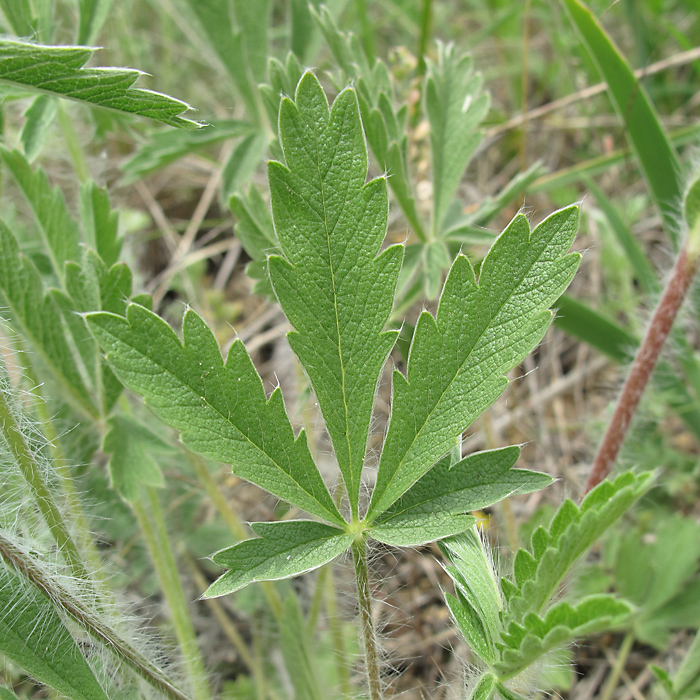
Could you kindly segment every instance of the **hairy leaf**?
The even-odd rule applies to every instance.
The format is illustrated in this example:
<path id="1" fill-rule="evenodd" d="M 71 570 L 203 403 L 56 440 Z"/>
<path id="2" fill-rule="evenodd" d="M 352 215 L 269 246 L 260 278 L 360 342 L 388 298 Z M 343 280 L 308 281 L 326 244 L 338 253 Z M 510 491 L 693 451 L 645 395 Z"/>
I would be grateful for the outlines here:
<path id="1" fill-rule="evenodd" d="M 439 546 L 452 565 L 445 568 L 453 581 L 457 597 L 449 597 L 450 609 L 468 642 L 481 657 L 490 664 L 497 659 L 496 642 L 500 639 L 501 621 L 500 617 L 503 606 L 503 600 L 492 560 L 477 531 L 473 528 L 456 537 L 445 540 Z"/>
<path id="2" fill-rule="evenodd" d="M 604 481 L 589 493 L 579 507 L 569 499 L 559 508 L 548 530 L 540 529 L 533 538 L 533 543 L 537 542 L 537 548 L 530 556 L 534 563 L 522 558 L 519 566 L 517 556 L 515 576 L 517 589 L 509 594 L 508 615 L 515 621 L 521 620 L 529 612 L 540 613 L 564 577 L 579 557 L 584 554 L 597 538 L 608 528 L 638 499 L 650 488 L 654 476 L 650 473 L 636 475 L 627 471 L 612 481 Z"/>
<path id="3" fill-rule="evenodd" d="M 451 467 L 449 457 L 443 459 L 398 500 L 378 517 L 369 530 L 369 534 L 376 539 L 392 544 L 391 538 L 408 539 L 410 529 L 416 541 L 404 544 L 418 545 L 460 533 L 468 528 L 472 520 L 466 513 L 486 507 L 514 493 L 529 493 L 547 486 L 553 481 L 548 475 L 532 471 L 512 469 L 521 451 L 518 446 L 472 454 Z"/>
<path id="4" fill-rule="evenodd" d="M 100 68 L 84 67 L 97 49 L 80 46 L 49 46 L 0 38 L 0 82 L 21 87 L 33 92 L 42 92 L 83 102 L 96 106 L 149 118 L 174 126 L 189 128 L 198 128 L 200 124 L 179 115 L 191 108 L 184 102 L 153 91 L 132 87 L 141 74 L 138 70 L 123 68 Z"/>
<path id="5" fill-rule="evenodd" d="M 281 392 L 278 388 L 267 400 L 259 377 L 241 341 L 233 342 L 225 364 L 215 337 L 200 317 L 191 309 L 186 312 L 183 321 L 183 344 L 164 320 L 136 303 L 127 308 L 126 318 L 110 313 L 87 314 L 87 319 L 116 374 L 125 385 L 143 395 L 147 403 L 165 422 L 182 431 L 181 440 L 195 452 L 232 465 L 237 475 L 322 518 L 339 524 L 343 522 L 311 457 L 304 431 L 295 439 L 285 411 Z"/>
<path id="6" fill-rule="evenodd" d="M 269 271 L 274 290 L 295 331 L 289 334 L 289 342 L 308 373 L 324 417 L 347 488 L 351 508 L 356 512 L 374 394 L 379 375 L 398 334 L 394 331 L 382 332 L 391 312 L 403 247 L 394 245 L 377 256 L 386 232 L 388 209 L 386 182 L 382 177 L 366 183 L 368 163 L 357 101 L 354 91 L 347 89 L 336 98 L 331 111 L 319 82 L 312 73 L 306 73 L 297 87 L 296 102 L 284 99 L 280 111 L 280 137 L 286 164 L 270 163 L 269 172 L 273 217 L 283 255 L 269 258 Z"/>
<path id="7" fill-rule="evenodd" d="M 74 700 L 109 700 L 84 657 L 79 644 L 75 641 L 59 616 L 50 600 L 0 562 L 0 652 L 38 680 Z"/>
<path id="8" fill-rule="evenodd" d="M 496 667 L 502 680 L 512 677 L 543 656 L 549 651 L 579 636 L 587 635 L 620 625 L 633 613 L 634 607 L 625 601 L 619 600 L 609 595 L 588 596 L 574 605 L 564 601 L 558 603 L 549 609 L 544 617 L 529 612 L 521 625 L 513 622 L 506 633 L 501 634 L 504 645 L 502 660 Z"/>
<path id="9" fill-rule="evenodd" d="M 254 523 L 250 526 L 259 537 L 242 541 L 213 555 L 214 562 L 230 569 L 208 588 L 205 595 L 210 598 L 231 593 L 253 582 L 284 579 L 310 571 L 327 563 L 348 549 L 352 544 L 354 536 L 334 527 L 313 521 L 300 520 L 272 523 Z"/>
<path id="10" fill-rule="evenodd" d="M 580 255 L 567 253 L 577 229 L 579 214 L 577 207 L 569 207 L 550 216 L 531 232 L 526 217 L 518 215 L 495 242 L 483 262 L 478 285 L 468 259 L 461 255 L 456 259 L 445 283 L 436 319 L 427 310 L 421 314 L 413 338 L 406 376 L 395 370 L 391 419 L 380 462 L 376 484 L 368 514 L 370 521 L 390 506 L 421 477 L 449 450 L 455 438 L 501 394 L 507 384 L 505 375 L 535 347 L 550 324 L 552 315 L 548 309 L 570 282 L 579 264 Z"/>

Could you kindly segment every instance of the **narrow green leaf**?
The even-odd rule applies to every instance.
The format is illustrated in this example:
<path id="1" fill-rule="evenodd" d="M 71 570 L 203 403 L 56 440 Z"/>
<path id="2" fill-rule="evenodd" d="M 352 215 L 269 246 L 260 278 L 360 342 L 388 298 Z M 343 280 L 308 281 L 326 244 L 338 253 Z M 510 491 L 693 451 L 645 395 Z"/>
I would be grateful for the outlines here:
<path id="1" fill-rule="evenodd" d="M 438 57 L 436 63 L 428 61 L 428 75 L 425 87 L 425 106 L 431 128 L 432 181 L 433 185 L 433 211 L 431 227 L 431 237 L 435 238 L 442 229 L 443 219 L 471 157 L 482 139 L 482 133 L 476 130 L 488 110 L 489 100 L 486 94 L 480 95 L 482 79 L 473 72 L 471 57 L 464 54 L 455 54 L 454 45 L 438 43 Z"/>
<path id="2" fill-rule="evenodd" d="M 31 260 L 20 254 L 17 242 L 5 224 L 0 221 L 0 288 L 4 304 L 9 310 L 23 336 L 30 342 L 35 353 L 61 387 L 62 398 L 81 414 L 94 418 L 97 412 L 66 339 L 61 322 L 61 314 L 52 295 L 45 293 L 39 272 Z"/>
<path id="3" fill-rule="evenodd" d="M 67 260 L 79 260 L 77 227 L 69 214 L 62 194 L 57 187 L 51 187 L 44 171 L 40 168 L 33 170 L 23 155 L 18 151 L 11 151 L 0 145 L 0 155 L 22 191 L 38 224 L 45 245 L 45 249 L 51 260 L 55 276 L 62 281 L 64 277 L 64 265 Z"/>
<path id="4" fill-rule="evenodd" d="M 328 696 L 321 692 L 311 647 L 307 627 L 304 621 L 297 596 L 293 593 L 286 598 L 284 606 L 284 614 L 280 623 L 280 644 L 285 663 L 285 669 L 289 673 L 295 693 L 295 697 L 306 700 L 324 700 Z"/>
<path id="5" fill-rule="evenodd" d="M 80 646 L 73 638 L 57 613 L 51 601 L 30 584 L 22 580 L 4 564 L 0 563 L 0 652 L 42 683 L 48 685 L 72 700 L 109 700 L 82 654 Z"/>
<path id="6" fill-rule="evenodd" d="M 222 171 L 221 193 L 225 202 L 235 191 L 244 187 L 251 179 L 253 175 L 263 161 L 268 145 L 268 138 L 266 134 L 260 132 L 246 136 L 236 145 Z"/>
<path id="7" fill-rule="evenodd" d="M 100 68 L 84 67 L 97 49 L 78 46 L 48 46 L 5 39 L 0 39 L 0 82 L 21 87 L 33 92 L 42 92 L 121 112 L 147 117 L 174 126 L 189 128 L 199 128 L 200 124 L 180 116 L 191 107 L 180 100 L 155 92 L 133 87 L 140 75 L 140 71 L 123 68 Z"/>
<path id="8" fill-rule="evenodd" d="M 489 506 L 514 493 L 529 493 L 547 486 L 553 481 L 548 475 L 532 471 L 512 469 L 520 452 L 518 446 L 482 452 L 470 455 L 451 467 L 449 457 L 443 459 L 389 508 L 378 517 L 369 530 L 369 534 L 376 539 L 392 544 L 399 543 L 390 541 L 393 537 L 402 538 L 413 528 L 416 541 L 401 546 L 421 544 L 464 531 L 471 524 L 464 514 Z M 435 532 L 445 532 L 438 537 L 434 536 Z"/>
<path id="9" fill-rule="evenodd" d="M 49 130 L 53 123 L 58 112 L 58 103 L 54 97 L 47 95 L 39 95 L 25 113 L 26 121 L 20 138 L 26 158 L 29 162 L 33 162 L 39 154 L 45 142 Z"/>
<path id="10" fill-rule="evenodd" d="M 20 37 L 32 38 L 36 30 L 36 20 L 33 16 L 30 0 L 0 0 L 0 6 L 6 18 L 15 34 Z"/>
<path id="11" fill-rule="evenodd" d="M 80 19 L 77 39 L 77 43 L 81 45 L 91 45 L 96 41 L 100 31 L 106 20 L 110 10 L 113 0 L 79 0 Z"/>
<path id="12" fill-rule="evenodd" d="M 95 249 L 108 268 L 117 262 L 121 250 L 122 240 L 118 233 L 119 216 L 118 211 L 111 208 L 108 194 L 106 189 L 100 187 L 93 181 L 80 186 L 80 211 L 82 228 L 85 240 L 88 246 Z"/>
<path id="13" fill-rule="evenodd" d="M 0 700 L 19 700 L 16 695 L 7 688 L 0 686 Z"/>
<path id="14" fill-rule="evenodd" d="M 437 298 L 443 285 L 443 278 L 445 271 L 449 270 L 451 263 L 451 259 L 446 245 L 443 240 L 436 240 L 430 242 L 423 246 L 424 268 L 424 292 L 427 299 L 433 300 Z"/>
<path id="15" fill-rule="evenodd" d="M 582 340 L 603 353 L 618 363 L 626 363 L 631 361 L 639 344 L 639 340 L 616 324 L 579 301 L 568 295 L 562 295 L 557 302 L 557 314 L 555 318 L 555 324 L 564 331 Z"/>
<path id="16" fill-rule="evenodd" d="M 183 321 L 184 345 L 165 321 L 139 305 L 130 304 L 125 318 L 111 313 L 86 314 L 88 322 L 117 376 L 128 387 L 144 396 L 146 402 L 168 424 L 182 431 L 181 440 L 193 451 L 232 465 L 237 475 L 322 518 L 338 524 L 344 523 L 311 457 L 304 431 L 295 439 L 285 411 L 281 392 L 278 388 L 267 400 L 260 378 L 242 344 L 239 340 L 233 342 L 224 365 L 216 339 L 202 319 L 192 309 L 186 312 Z"/>
<path id="17" fill-rule="evenodd" d="M 700 630 L 696 635 L 673 681 L 673 690 L 677 697 L 682 697 L 700 681 Z"/>
<path id="18" fill-rule="evenodd" d="M 661 286 L 657 275 L 651 265 L 639 242 L 625 224 L 617 210 L 610 201 L 590 178 L 585 178 L 586 186 L 595 198 L 598 205 L 605 216 L 618 242 L 623 249 L 642 287 L 647 294 L 658 293 Z"/>
<path id="19" fill-rule="evenodd" d="M 205 593 L 205 597 L 215 597 L 234 592 L 253 582 L 283 579 L 306 573 L 327 563 L 347 550 L 352 544 L 354 536 L 334 527 L 312 521 L 301 520 L 295 521 L 291 520 L 274 523 L 252 523 L 251 528 L 260 537 L 242 541 L 213 555 L 213 562 L 230 569 L 209 587 Z"/>
<path id="20" fill-rule="evenodd" d="M 700 176 L 696 171 L 685 192 L 683 202 L 683 214 L 686 225 L 689 231 L 693 231 L 700 220 Z"/>
<path id="21" fill-rule="evenodd" d="M 594 61 L 601 75 L 608 84 L 608 91 L 619 118 L 624 126 L 654 198 L 662 214 L 668 234 L 674 245 L 678 245 L 677 211 L 682 195 L 681 169 L 675 152 L 664 130 L 642 83 L 638 81 L 628 63 L 587 6 L 580 0 L 562 0 L 570 17 Z"/>
<path id="22" fill-rule="evenodd" d="M 175 448 L 167 444 L 138 421 L 126 415 L 114 415 L 107 420 L 108 431 L 103 442 L 103 451 L 110 455 L 109 468 L 111 484 L 126 501 L 133 502 L 140 498 L 142 485 L 162 487 L 164 483 L 162 472 L 154 458 L 153 453 L 165 454 L 174 452 Z"/>
<path id="23" fill-rule="evenodd" d="M 495 242 L 483 262 L 478 285 L 468 259 L 461 254 L 455 261 L 445 283 L 436 318 L 425 310 L 419 318 L 410 351 L 407 378 L 395 370 L 391 419 L 380 462 L 376 484 L 368 514 L 370 522 L 399 498 L 450 449 L 455 438 L 501 394 L 507 384 L 505 374 L 535 347 L 549 326 L 552 314 L 548 309 L 570 282 L 581 260 L 578 254 L 566 254 L 577 230 L 579 216 L 578 207 L 569 207 L 550 216 L 531 232 L 526 217 L 518 215 Z"/>
<path id="24" fill-rule="evenodd" d="M 133 156 L 122 165 L 123 185 L 131 184 L 198 149 L 227 139 L 248 135 L 256 129 L 247 122 L 232 119 L 215 121 L 197 130 L 176 130 L 168 129 L 151 134 L 148 141 L 141 145 Z"/>
<path id="25" fill-rule="evenodd" d="M 308 72 L 297 87 L 296 104 L 288 99 L 283 100 L 280 112 L 280 137 L 287 165 L 270 162 L 269 173 L 273 218 L 284 257 L 274 256 L 269 259 L 269 272 L 273 287 L 284 311 L 296 330 L 289 334 L 289 342 L 308 373 L 326 423 L 346 486 L 353 514 L 356 510 L 374 395 L 379 375 L 398 333 L 394 331 L 382 332 L 391 312 L 403 249 L 393 245 L 377 257 L 386 232 L 388 212 L 386 181 L 382 177 L 366 183 L 368 163 L 357 101 L 353 90 L 346 89 L 336 98 L 331 111 L 319 82 Z"/>

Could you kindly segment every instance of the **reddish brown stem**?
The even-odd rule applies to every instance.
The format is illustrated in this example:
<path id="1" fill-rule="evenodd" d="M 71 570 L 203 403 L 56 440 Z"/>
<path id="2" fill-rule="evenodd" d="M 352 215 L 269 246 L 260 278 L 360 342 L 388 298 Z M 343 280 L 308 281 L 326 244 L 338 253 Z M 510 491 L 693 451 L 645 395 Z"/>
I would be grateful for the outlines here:
<path id="1" fill-rule="evenodd" d="M 638 351 L 617 403 L 613 416 L 600 445 L 584 490 L 584 495 L 606 478 L 611 471 L 643 392 L 657 362 L 658 357 L 697 270 L 699 258 L 696 254 L 689 256 L 687 241 L 679 254 L 668 281 L 654 313 L 646 334 Z"/>

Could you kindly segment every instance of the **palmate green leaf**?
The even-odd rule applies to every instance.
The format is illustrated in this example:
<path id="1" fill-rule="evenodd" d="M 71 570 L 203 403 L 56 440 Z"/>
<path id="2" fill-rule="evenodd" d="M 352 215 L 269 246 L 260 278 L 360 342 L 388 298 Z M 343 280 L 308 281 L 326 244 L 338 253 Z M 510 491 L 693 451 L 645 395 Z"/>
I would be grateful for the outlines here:
<path id="1" fill-rule="evenodd" d="M 127 307 L 126 318 L 110 313 L 86 314 L 90 328 L 104 350 L 117 377 L 128 387 L 144 396 L 147 404 L 168 424 L 182 431 L 181 441 L 192 450 L 213 459 L 232 464 L 235 474 L 319 517 L 337 524 L 344 524 L 312 459 L 304 431 L 295 439 L 279 388 L 267 399 L 260 379 L 242 343 L 238 340 L 233 342 L 224 365 L 217 341 L 202 319 L 191 309 L 183 317 L 183 344 L 167 323 L 150 311 L 136 304 Z"/>
<path id="2" fill-rule="evenodd" d="M 327 563 L 347 550 L 352 544 L 354 536 L 335 527 L 312 521 L 301 520 L 295 521 L 291 520 L 274 523 L 252 523 L 251 528 L 259 537 L 242 541 L 213 555 L 214 562 L 230 569 L 209 587 L 205 593 L 205 597 L 215 597 L 234 592 L 253 582 L 285 579 L 310 571 Z"/>
<path id="3" fill-rule="evenodd" d="M 78 229 L 68 212 L 62 193 L 57 187 L 51 187 L 44 171 L 40 168 L 33 170 L 25 157 L 18 151 L 12 151 L 0 145 L 0 155 L 25 196 L 35 218 L 54 272 L 58 280 L 63 281 L 64 275 L 64 265 L 66 260 L 79 260 Z"/>
<path id="4" fill-rule="evenodd" d="M 626 620 L 634 611 L 634 606 L 610 595 L 597 595 L 587 597 L 573 605 L 563 601 L 551 607 L 543 617 L 530 612 L 525 618 L 522 625 L 512 622 L 507 631 L 501 635 L 504 644 L 501 661 L 495 666 L 501 680 L 506 680 L 516 675 L 550 651 L 576 638 L 618 626 Z"/>
<path id="5" fill-rule="evenodd" d="M 347 89 L 338 95 L 331 110 L 316 76 L 307 72 L 297 87 L 296 102 L 284 99 L 280 111 L 280 138 L 287 164 L 269 163 L 269 176 L 273 217 L 283 256 L 272 256 L 268 263 L 271 282 L 282 307 L 295 330 L 289 334 L 289 342 L 307 372 L 319 402 L 345 483 L 353 514 L 357 511 L 361 477 L 374 396 L 380 372 L 396 339 L 397 331 L 382 332 L 391 312 L 403 249 L 392 245 L 376 258 L 386 233 L 388 210 L 386 179 L 379 178 L 366 183 L 368 161 L 355 91 Z"/>
<path id="6" fill-rule="evenodd" d="M 370 522 L 390 506 L 433 466 L 451 447 L 455 438 L 501 394 L 507 384 L 505 375 L 535 347 L 550 324 L 552 315 L 548 309 L 571 281 L 580 261 L 579 254 L 566 254 L 577 230 L 579 215 L 578 207 L 569 207 L 550 216 L 531 232 L 526 217 L 518 215 L 495 242 L 483 262 L 478 285 L 468 259 L 461 254 L 455 261 L 445 283 L 436 318 L 424 310 L 418 321 L 411 348 L 406 377 L 395 370 L 391 419 L 381 456 L 377 479 L 367 517 Z"/>
<path id="7" fill-rule="evenodd" d="M 521 549 L 515 557 L 514 581 L 503 580 L 504 590 L 508 598 L 508 618 L 518 623 L 530 612 L 539 614 L 575 562 L 584 554 L 597 538 L 615 522 L 625 511 L 649 489 L 653 480 L 653 473 L 636 474 L 625 472 L 613 481 L 604 481 L 591 491 L 579 506 L 567 499 L 555 515 L 548 530 L 540 526 L 533 535 L 531 551 Z"/>
<path id="8" fill-rule="evenodd" d="M 83 46 L 51 46 L 0 39 L 0 83 L 22 87 L 31 92 L 42 92 L 117 111 L 150 118 L 174 126 L 186 128 L 199 128 L 199 124 L 180 115 L 191 107 L 184 102 L 157 92 L 132 87 L 142 73 L 133 69 L 84 67 L 97 49 Z"/>
<path id="9" fill-rule="evenodd" d="M 4 305 L 8 310 L 22 334 L 31 344 L 33 351 L 61 387 L 62 398 L 83 416 L 94 418 L 98 413 L 68 344 L 62 327 L 60 310 L 53 296 L 45 293 L 40 275 L 32 261 L 20 253 L 18 243 L 6 225 L 0 221 L 0 291 Z"/>
<path id="10" fill-rule="evenodd" d="M 108 700 L 108 696 L 100 685 L 81 652 L 80 646 L 73 638 L 54 608 L 51 601 L 30 584 L 22 579 L 0 562 L 0 652 L 42 683 L 51 687 L 73 700 Z"/>
<path id="11" fill-rule="evenodd" d="M 433 194 L 433 210 L 431 228 L 431 238 L 441 233 L 443 219 L 471 157 L 482 138 L 482 133 L 476 129 L 488 111 L 489 101 L 488 95 L 480 94 L 482 79 L 473 72 L 471 58 L 467 55 L 455 54 L 454 46 L 438 43 L 438 58 L 436 63 L 428 61 L 428 75 L 425 87 L 425 105 L 431 129 L 430 136 L 431 144 Z"/>
<path id="12" fill-rule="evenodd" d="M 520 453 L 520 447 L 511 447 L 472 454 L 451 467 L 449 456 L 443 459 L 398 500 L 375 520 L 368 533 L 372 537 L 386 543 L 402 546 L 415 546 L 463 532 L 475 521 L 467 512 L 491 505 L 514 493 L 530 493 L 548 486 L 552 481 L 551 476 L 533 471 L 512 469 Z"/>
<path id="13" fill-rule="evenodd" d="M 103 451 L 110 455 L 109 468 L 111 484 L 126 501 L 134 502 L 139 499 L 142 485 L 162 487 L 164 483 L 162 472 L 153 456 L 154 453 L 165 454 L 174 452 L 175 448 L 162 440 L 140 422 L 126 415 L 114 415 L 107 420 L 108 431 L 104 439 Z"/>

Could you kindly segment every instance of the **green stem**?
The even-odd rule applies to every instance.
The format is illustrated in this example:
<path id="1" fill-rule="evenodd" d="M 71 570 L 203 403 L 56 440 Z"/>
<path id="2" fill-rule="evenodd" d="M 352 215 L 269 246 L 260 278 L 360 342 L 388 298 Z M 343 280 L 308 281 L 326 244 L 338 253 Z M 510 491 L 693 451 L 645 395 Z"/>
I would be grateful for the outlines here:
<path id="1" fill-rule="evenodd" d="M 220 489 L 212 477 L 203 459 L 188 451 L 188 455 L 191 463 L 201 484 L 217 509 L 228 525 L 232 533 L 237 540 L 249 539 L 249 533 L 231 506 L 222 494 Z M 277 621 L 281 621 L 283 613 L 283 606 L 281 598 L 273 583 L 269 581 L 261 582 L 261 586 L 266 597 L 271 610 Z"/>
<path id="2" fill-rule="evenodd" d="M 357 591 L 361 620 L 364 657 L 369 689 L 369 700 L 383 700 L 383 696 L 379 663 L 379 652 L 376 632 L 372 612 L 372 604 L 369 580 L 369 573 L 366 540 L 359 537 L 352 545 Z"/>
<path id="3" fill-rule="evenodd" d="M 0 388 L 0 423 L 3 436 L 23 476 L 33 493 L 38 507 L 73 575 L 87 581 L 91 580 L 83 562 L 77 546 L 45 480 L 31 450 L 24 437 L 12 411 L 5 392 Z"/>
<path id="4" fill-rule="evenodd" d="M 426 66 L 425 55 L 427 52 L 428 43 L 430 38 L 432 13 L 432 0 L 422 0 L 422 7 L 420 23 L 420 34 L 418 48 L 418 59 L 417 74 L 422 77 L 426 71 Z"/>
<path id="5" fill-rule="evenodd" d="M 80 602 L 53 580 L 24 552 L 0 533 L 0 556 L 18 572 L 34 584 L 52 601 L 75 620 L 87 632 L 102 643 L 150 684 L 172 700 L 189 700 L 188 696 L 176 688 L 161 671 L 119 636 L 112 628 L 105 624 Z"/>
<path id="6" fill-rule="evenodd" d="M 336 592 L 332 564 L 327 564 L 328 572 L 325 590 L 325 605 L 335 659 L 341 697 L 349 698 L 353 695 L 350 681 L 349 664 L 346 652 L 342 619 L 338 613 Z"/>
<path id="7" fill-rule="evenodd" d="M 611 700 L 618 686 L 620 677 L 626 665 L 627 660 L 632 649 L 635 639 L 633 632 L 629 631 L 625 637 L 619 650 L 618 655 L 612 669 L 611 674 L 607 681 L 601 696 L 600 700 Z"/>
<path id="8" fill-rule="evenodd" d="M 63 105 L 59 102 L 58 111 L 58 120 L 78 179 L 81 184 L 85 184 L 90 178 L 89 170 L 71 118 Z"/>
<path id="9" fill-rule="evenodd" d="M 182 586 L 173 551 L 169 541 L 164 517 L 157 491 L 154 487 L 145 488 L 148 510 L 142 499 L 135 501 L 132 505 L 157 573 L 160 583 L 171 613 L 175 631 L 190 679 L 196 700 L 211 700 L 211 694 L 192 623 L 189 615 L 187 601 Z"/>

